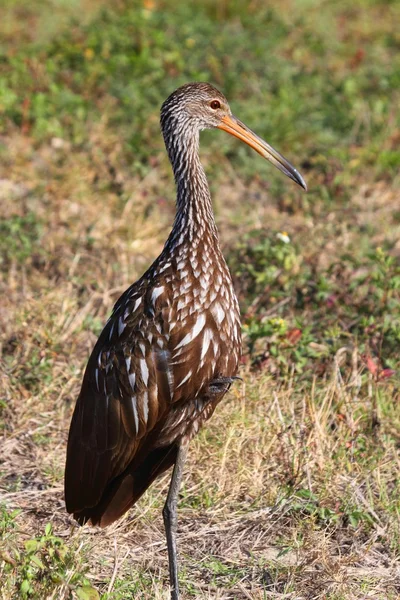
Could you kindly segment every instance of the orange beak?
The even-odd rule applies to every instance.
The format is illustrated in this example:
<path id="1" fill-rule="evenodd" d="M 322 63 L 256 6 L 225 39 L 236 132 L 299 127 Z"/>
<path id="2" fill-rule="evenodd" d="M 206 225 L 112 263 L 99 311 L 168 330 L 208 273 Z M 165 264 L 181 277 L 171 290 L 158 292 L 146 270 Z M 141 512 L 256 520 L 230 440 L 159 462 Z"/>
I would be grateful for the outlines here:
<path id="1" fill-rule="evenodd" d="M 303 178 L 297 170 L 278 152 L 248 128 L 234 116 L 223 116 L 221 123 L 216 127 L 225 131 L 241 140 L 250 146 L 287 176 L 299 185 L 305 190 L 307 190 L 307 186 Z"/>

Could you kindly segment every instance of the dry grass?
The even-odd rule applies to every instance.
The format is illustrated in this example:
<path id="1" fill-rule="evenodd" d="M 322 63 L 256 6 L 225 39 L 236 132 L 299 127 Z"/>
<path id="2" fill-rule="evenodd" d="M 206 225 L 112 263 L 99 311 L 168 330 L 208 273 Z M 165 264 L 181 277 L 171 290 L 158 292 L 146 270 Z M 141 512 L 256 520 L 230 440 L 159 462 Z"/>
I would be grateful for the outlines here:
<path id="1" fill-rule="evenodd" d="M 207 427 L 192 444 L 180 505 L 180 544 L 184 596 L 219 599 L 304 598 L 397 598 L 400 590 L 398 504 L 396 509 L 399 428 L 395 389 L 371 382 L 360 389 L 362 362 L 355 349 L 350 357 L 345 347 L 337 353 L 328 375 L 309 386 L 289 378 L 281 383 L 264 374 L 243 369 L 244 384 L 238 385 Z M 3 397 L 1 461 L 2 499 L 8 511 L 19 509 L 15 530 L 5 529 L 3 555 L 8 556 L 52 522 L 54 532 L 77 554 L 59 583 L 48 585 L 47 598 L 74 598 L 73 576 L 79 571 L 107 598 L 167 598 L 167 567 L 161 512 L 168 477 L 153 487 L 127 516 L 106 531 L 76 528 L 64 509 L 62 485 L 66 436 L 85 361 L 99 329 L 117 296 L 160 250 L 173 214 L 173 203 L 156 202 L 164 186 L 156 169 L 140 182 L 121 174 L 134 199 L 123 206 L 117 192 L 97 185 L 104 166 L 89 156 L 45 145 L 35 152 L 23 137 L 9 139 L 10 154 L 15 160 L 12 173 L 2 183 L 2 217 L 34 211 L 41 221 L 40 241 L 34 240 L 28 257 L 21 263 L 11 259 L 3 273 L 1 311 L 3 361 L 1 371 Z M 17 597 L 18 560 L 13 557 L 15 568 L 3 561 L 3 599 Z M 356 199 L 361 220 L 371 218 L 371 203 L 363 204 Z M 343 376 L 340 367 L 346 357 L 351 367 Z"/>
<path id="2" fill-rule="evenodd" d="M 400 228 L 398 162 L 399 123 L 395 65 L 398 36 L 396 3 L 348 2 L 319 4 L 285 1 L 278 11 L 266 11 L 263 2 L 252 2 L 244 13 L 239 3 L 206 3 L 197 28 L 186 30 L 186 17 L 168 13 L 171 35 L 163 41 L 159 34 L 167 0 L 144 3 L 137 13 L 122 0 L 99 22 L 104 29 L 104 46 L 95 24 L 85 31 L 100 3 L 77 0 L 83 15 L 57 47 L 57 32 L 65 30 L 73 4 L 52 2 L 53 19 L 46 5 L 8 0 L 12 10 L 0 23 L 6 49 L 2 65 L 9 87 L 0 99 L 8 105 L 7 125 L 0 139 L 0 218 L 4 231 L 0 269 L 0 600 L 23 599 L 83 600 L 168 599 L 167 559 L 161 513 L 169 476 L 156 483 L 126 516 L 108 530 L 77 528 L 63 505 L 63 476 L 67 431 L 88 355 L 116 299 L 160 252 L 174 216 L 174 185 L 160 137 L 156 137 L 158 107 L 147 105 L 166 82 L 187 75 L 180 50 L 188 42 L 189 74 L 200 72 L 231 88 L 233 98 L 251 117 L 247 124 L 269 128 L 287 145 L 288 157 L 303 157 L 310 193 L 303 195 L 249 154 L 235 155 L 235 146 L 210 133 L 203 149 L 225 253 L 234 264 L 238 242 L 255 229 L 261 242 L 287 230 L 295 245 L 287 271 L 281 261 L 275 278 L 250 295 L 248 278 L 235 277 L 245 314 L 247 348 L 252 309 L 259 333 L 269 318 L 278 318 L 272 333 L 260 333 L 253 356 L 247 352 L 239 382 L 192 444 L 179 505 L 182 599 L 394 600 L 400 597 L 399 378 L 395 371 L 400 363 L 396 340 L 400 340 L 399 286 Z M 139 116 L 130 114 L 130 75 L 121 67 L 125 56 L 144 72 L 136 98 Z M 131 30 L 137 16 L 150 45 L 151 70 L 124 32 Z M 141 145 L 128 136 L 132 118 L 142 119 Z M 275 120 L 257 104 L 266 96 L 272 104 Z M 115 72 L 109 71 L 107 43 L 117 56 Z M 201 38 L 212 30 L 220 56 Z M 264 45 L 259 23 L 269 26 L 271 46 Z M 264 78 L 266 50 L 276 57 Z M 30 95 L 25 106 L 17 94 L 26 86 Z M 90 107 L 75 117 L 70 90 L 78 107 Z M 246 69 L 250 85 L 235 87 Z M 60 115 L 52 118 L 55 89 Z M 394 261 L 390 268 L 382 267 L 384 253 Z M 62 138 L 52 134 L 53 125 L 64 133 Z M 303 335 L 298 345 L 287 337 Z M 279 334 L 280 319 L 289 327 Z M 235 33 L 239 50 L 230 43 Z"/>

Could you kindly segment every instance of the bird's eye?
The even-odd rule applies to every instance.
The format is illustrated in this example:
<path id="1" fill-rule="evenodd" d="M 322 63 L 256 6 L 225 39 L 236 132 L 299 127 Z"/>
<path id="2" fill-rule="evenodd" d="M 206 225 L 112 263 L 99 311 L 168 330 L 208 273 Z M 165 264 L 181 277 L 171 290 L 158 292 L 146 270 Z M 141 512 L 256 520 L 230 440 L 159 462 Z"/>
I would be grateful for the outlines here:
<path id="1" fill-rule="evenodd" d="M 218 100 L 214 100 L 210 102 L 210 107 L 215 110 L 221 108 L 221 105 L 219 101 Z"/>

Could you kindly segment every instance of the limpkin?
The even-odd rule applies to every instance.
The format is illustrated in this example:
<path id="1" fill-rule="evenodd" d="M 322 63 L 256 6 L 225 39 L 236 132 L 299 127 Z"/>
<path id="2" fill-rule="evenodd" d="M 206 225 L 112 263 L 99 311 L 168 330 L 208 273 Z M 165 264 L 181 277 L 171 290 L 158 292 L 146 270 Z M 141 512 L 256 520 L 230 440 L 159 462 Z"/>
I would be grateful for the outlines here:
<path id="1" fill-rule="evenodd" d="M 88 521 L 93 525 L 107 526 L 123 515 L 140 497 L 157 477 L 174 466 L 163 514 L 168 548 L 171 600 L 179 599 L 176 539 L 177 520 L 176 511 L 178 494 L 189 441 L 210 417 L 235 379 L 241 354 L 241 331 L 239 310 L 228 268 L 221 251 L 206 177 L 199 158 L 199 132 L 207 128 L 219 128 L 244 141 L 305 190 L 307 186 L 300 174 L 286 159 L 233 116 L 226 98 L 209 83 L 189 83 L 172 92 L 161 108 L 161 127 L 177 186 L 177 210 L 173 227 L 161 254 L 139 280 L 119 298 L 89 358 L 69 431 L 65 479 L 66 509 L 82 524 Z"/>

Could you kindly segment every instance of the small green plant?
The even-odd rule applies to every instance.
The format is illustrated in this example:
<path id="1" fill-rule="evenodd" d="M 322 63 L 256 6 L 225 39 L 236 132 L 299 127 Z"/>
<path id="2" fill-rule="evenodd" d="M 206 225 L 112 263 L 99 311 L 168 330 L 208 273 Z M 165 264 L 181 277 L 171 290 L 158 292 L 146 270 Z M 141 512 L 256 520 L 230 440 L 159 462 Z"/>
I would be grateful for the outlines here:
<path id="1" fill-rule="evenodd" d="M 8 218 L 0 220 L 0 261 L 7 262 L 14 260 L 22 264 L 35 253 L 40 253 L 40 249 L 38 243 L 41 233 L 41 224 L 34 212 L 29 212 L 24 216 L 15 215 Z"/>
<path id="2" fill-rule="evenodd" d="M 293 278 L 298 273 L 302 259 L 300 254 L 296 250 L 286 232 L 275 232 L 254 230 L 247 235 L 244 239 L 239 242 L 229 257 L 230 268 L 240 288 L 246 291 L 245 304 L 242 309 L 252 311 L 255 301 L 258 306 L 262 304 L 273 304 L 283 297 L 292 287 Z"/>
<path id="3" fill-rule="evenodd" d="M 337 527 L 340 526 L 356 528 L 360 526 L 367 528 L 373 524 L 374 522 L 370 512 L 352 502 L 347 502 L 345 498 L 341 499 L 334 507 L 328 506 L 321 502 L 317 495 L 308 489 L 304 488 L 297 491 L 291 504 L 291 510 L 298 512 L 302 515 L 307 518 L 311 517 L 315 525 L 321 527 L 325 527 L 329 525 Z"/>
<path id="4" fill-rule="evenodd" d="M 83 571 L 79 570 L 79 564 L 75 550 L 62 539 L 54 534 L 50 522 L 45 526 L 44 533 L 33 537 L 23 542 L 19 537 L 19 531 L 16 519 L 20 511 L 8 512 L 6 508 L 2 506 L 0 520 L 0 526 L 3 542 L 0 558 L 4 563 L 3 571 L 5 575 L 4 585 L 12 597 L 39 600 L 58 591 L 59 597 L 83 600 L 99 600 L 98 592 L 88 583 Z"/>
<path id="5" fill-rule="evenodd" d="M 338 523 L 340 516 L 337 511 L 329 507 L 321 505 L 321 504 L 316 494 L 305 488 L 296 491 L 293 503 L 291 505 L 291 509 L 313 518 L 314 522 L 319 525 L 325 526 L 330 524 L 334 524 Z"/>

